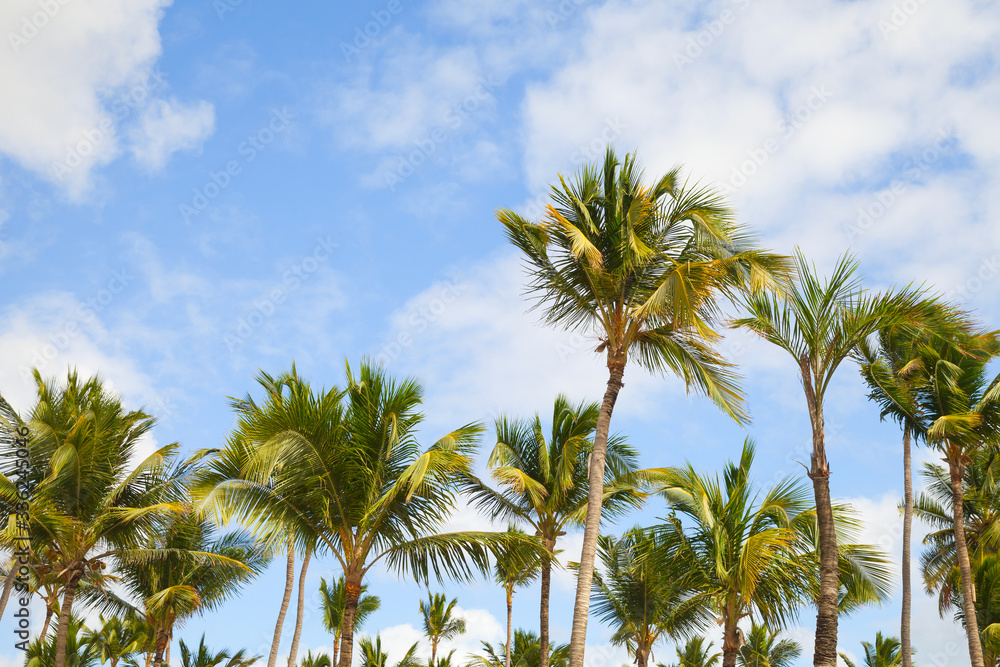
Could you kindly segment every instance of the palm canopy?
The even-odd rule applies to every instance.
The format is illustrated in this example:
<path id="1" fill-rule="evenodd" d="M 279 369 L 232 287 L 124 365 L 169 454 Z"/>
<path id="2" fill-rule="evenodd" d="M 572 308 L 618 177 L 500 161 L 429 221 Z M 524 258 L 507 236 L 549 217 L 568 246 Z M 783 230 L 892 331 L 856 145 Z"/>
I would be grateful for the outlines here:
<path id="1" fill-rule="evenodd" d="M 88 630 L 85 636 L 86 643 L 94 650 L 98 652 L 101 663 L 110 662 L 111 667 L 115 667 L 121 659 L 129 660 L 134 654 L 142 652 L 143 647 L 149 642 L 144 629 L 137 624 L 129 624 L 116 617 L 106 619 L 101 614 L 99 618 L 101 626 L 96 630 Z"/>
<path id="2" fill-rule="evenodd" d="M 779 633 L 770 631 L 766 626 L 754 623 L 746 637 L 746 643 L 740 649 L 737 662 L 740 667 L 791 667 L 801 654 L 801 647 L 796 641 L 789 639 L 781 639 Z"/>
<path id="3" fill-rule="evenodd" d="M 531 278 L 529 293 L 536 297 L 548 323 L 593 334 L 610 358 L 624 364 L 630 356 L 652 371 L 675 373 L 689 386 L 707 395 L 726 413 L 742 422 L 748 418 L 734 368 L 713 348 L 718 339 L 719 297 L 734 298 L 745 289 L 754 291 L 779 284 L 786 274 L 785 258 L 755 248 L 753 235 L 736 221 L 720 195 L 711 189 L 683 181 L 679 166 L 649 185 L 644 184 L 642 171 L 632 153 L 620 160 L 609 146 L 603 164 L 585 166 L 571 183 L 560 177 L 560 187 L 553 186 L 546 216 L 539 222 L 530 222 L 507 208 L 497 211 L 510 241 L 524 253 Z"/>
<path id="4" fill-rule="evenodd" d="M 598 558 L 603 568 L 594 574 L 592 599 L 593 613 L 614 630 L 610 641 L 616 645 L 626 646 L 638 667 L 645 667 L 655 644 L 665 636 L 675 638 L 689 636 L 706 625 L 711 619 L 710 601 L 698 589 L 696 579 L 689 576 L 690 564 L 686 559 L 674 558 L 665 563 L 654 555 L 659 551 L 678 553 L 675 545 L 662 543 L 664 539 L 671 540 L 673 536 L 635 529 L 618 538 L 603 535 L 598 541 Z"/>
<path id="5" fill-rule="evenodd" d="M 361 667 L 389 667 L 389 655 L 383 650 L 380 636 L 376 635 L 373 639 L 369 637 L 365 637 L 360 640 L 359 645 L 361 660 Z M 420 663 L 416 655 L 418 644 L 414 643 L 409 648 L 400 661 L 392 667 L 420 667 Z"/>
<path id="6" fill-rule="evenodd" d="M 323 624 L 326 630 L 334 635 L 334 641 L 332 661 L 335 665 L 338 660 L 342 628 L 347 602 L 347 594 L 345 579 L 342 575 L 329 584 L 321 577 L 320 592 L 323 611 Z M 381 599 L 377 596 L 366 593 L 368 586 L 362 584 L 360 592 L 354 619 L 355 628 L 360 628 L 370 616 L 376 612 L 381 606 Z"/>
<path id="7" fill-rule="evenodd" d="M 533 632 L 521 629 L 517 629 L 514 634 L 510 655 L 510 663 L 512 667 L 540 667 L 540 645 L 539 636 Z M 506 646 L 502 643 L 494 647 L 486 642 L 481 642 L 482 648 L 482 654 L 471 654 L 467 667 L 504 667 Z M 556 644 L 549 648 L 548 664 L 552 667 L 567 667 L 569 646 L 565 644 Z"/>
<path id="8" fill-rule="evenodd" d="M 205 635 L 203 634 L 194 653 L 182 638 L 179 642 L 181 658 L 181 667 L 249 667 L 264 656 L 251 656 L 247 654 L 245 648 L 231 654 L 227 648 L 217 652 L 213 652 L 205 645 Z"/>
<path id="9" fill-rule="evenodd" d="M 466 623 L 465 619 L 454 614 L 458 599 L 448 600 L 442 592 L 433 594 L 428 592 L 428 600 L 419 602 L 419 609 L 421 614 L 424 634 L 430 639 L 432 648 L 430 664 L 434 665 L 440 641 L 446 641 L 465 633 L 466 629 Z"/>
<path id="10" fill-rule="evenodd" d="M 898 638 L 883 636 L 881 632 L 877 632 L 875 642 L 862 641 L 864 667 L 899 667 L 902 663 L 901 644 Z M 850 667 L 855 667 L 855 663 L 841 653 L 844 662 Z"/>
<path id="11" fill-rule="evenodd" d="M 720 662 L 722 657 L 720 653 L 711 653 L 714 643 L 706 641 L 703 637 L 697 636 L 689 639 L 683 647 L 676 647 L 676 653 L 679 663 L 670 667 L 716 667 Z M 658 663 L 656 667 L 664 667 L 662 663 Z"/>

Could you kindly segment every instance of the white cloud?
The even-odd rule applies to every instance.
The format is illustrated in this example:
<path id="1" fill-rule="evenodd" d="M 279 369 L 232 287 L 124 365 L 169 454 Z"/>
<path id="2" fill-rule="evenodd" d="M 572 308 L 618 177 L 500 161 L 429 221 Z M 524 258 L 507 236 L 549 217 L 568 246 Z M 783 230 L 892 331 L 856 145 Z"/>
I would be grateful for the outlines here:
<path id="1" fill-rule="evenodd" d="M 173 153 L 182 150 L 198 149 L 214 130 L 214 107 L 207 102 L 202 101 L 189 105 L 184 105 L 173 98 L 169 100 L 156 100 L 144 109 L 138 123 L 130 131 L 129 135 L 132 142 L 131 151 L 140 164 L 150 170 L 162 169 Z"/>
<path id="2" fill-rule="evenodd" d="M 0 107 L 0 151 L 27 168 L 59 183 L 71 197 L 82 198 L 92 185 L 92 170 L 115 159 L 120 154 L 121 127 L 137 109 L 142 110 L 166 85 L 162 74 L 153 68 L 162 50 L 157 26 L 171 0 L 92 0 L 88 2 L 64 0 L 12 0 L 0 4 L 0 32 L 6 42 L 0 50 L 0 85 L 8 99 L 18 102 Z M 178 146 L 176 137 L 162 149 L 190 148 L 195 139 L 190 136 Z M 156 152 L 141 148 L 140 152 L 156 164 Z"/>

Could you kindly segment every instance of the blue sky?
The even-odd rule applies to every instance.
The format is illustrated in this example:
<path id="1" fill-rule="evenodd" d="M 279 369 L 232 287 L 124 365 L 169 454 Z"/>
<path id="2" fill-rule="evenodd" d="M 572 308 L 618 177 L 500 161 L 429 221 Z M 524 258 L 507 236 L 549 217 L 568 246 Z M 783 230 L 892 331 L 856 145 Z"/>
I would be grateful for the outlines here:
<path id="1" fill-rule="evenodd" d="M 823 269 L 848 249 L 856 253 L 871 287 L 926 281 L 993 324 L 997 321 L 999 149 L 998 5 L 984 1 L 882 0 L 730 0 L 670 3 L 584 0 L 460 0 L 266 3 L 247 0 L 7 0 L 0 9 L 0 391 L 22 411 L 32 404 L 25 369 L 37 363 L 46 375 L 64 375 L 68 364 L 103 375 L 133 406 L 143 406 L 161 418 L 150 445 L 179 441 L 185 450 L 220 445 L 233 420 L 225 398 L 253 391 L 257 368 L 279 372 L 293 361 L 317 385 L 341 382 L 344 362 L 377 355 L 395 372 L 420 376 L 427 389 L 426 441 L 468 421 L 549 411 L 556 393 L 598 400 L 605 374 L 589 339 L 540 327 L 521 296 L 524 278 L 492 212 L 502 205 L 536 216 L 549 183 L 598 157 L 607 143 L 638 152 L 651 175 L 683 163 L 693 179 L 720 185 L 766 246 L 785 253 L 798 246 Z M 865 400 L 854 369 L 846 365 L 837 377 L 828 412 L 833 492 L 855 503 L 868 522 L 867 538 L 898 552 L 896 502 L 902 487 L 896 433 Z M 745 433 L 674 379 L 652 378 L 630 368 L 613 424 L 640 449 L 644 466 L 694 463 L 710 471 L 738 452 Z M 762 480 L 799 472 L 809 426 L 791 360 L 758 342 L 734 334 L 723 347 L 745 374 Z M 239 599 L 178 631 L 179 637 L 266 653 L 281 592 L 283 567 L 279 563 Z M 370 582 L 384 606 L 369 625 L 398 656 L 417 638 L 419 587 L 380 572 Z M 461 653 L 502 637 L 502 593 L 482 585 L 446 587 L 469 617 L 473 631 L 456 643 Z M 914 643 L 931 664 L 963 664 L 961 634 L 951 622 L 937 620 L 935 600 L 917 595 Z M 877 630 L 898 633 L 897 601 L 842 622 L 841 649 L 853 652 Z M 561 573 L 554 588 L 552 628 L 556 641 L 568 641 L 573 581 Z M 628 661 L 620 649 L 607 650 L 608 630 L 592 622 L 589 655 L 610 666 Z M 299 652 L 330 646 L 312 602 Z M 514 600 L 518 626 L 537 625 L 537 589 L 527 589 Z M 332 559 L 319 559 L 309 569 L 309 595 L 336 572 Z M 797 631 L 808 664 L 813 614 L 804 610 Z M 652 522 L 664 509 L 654 501 L 634 522 Z M 453 525 L 480 526 L 483 520 L 462 509 Z M 0 654 L 7 664 L 20 660 L 5 639 Z M 581 540 L 571 533 L 563 542 L 570 559 Z M 673 650 L 664 644 L 654 658 L 668 662 Z"/>

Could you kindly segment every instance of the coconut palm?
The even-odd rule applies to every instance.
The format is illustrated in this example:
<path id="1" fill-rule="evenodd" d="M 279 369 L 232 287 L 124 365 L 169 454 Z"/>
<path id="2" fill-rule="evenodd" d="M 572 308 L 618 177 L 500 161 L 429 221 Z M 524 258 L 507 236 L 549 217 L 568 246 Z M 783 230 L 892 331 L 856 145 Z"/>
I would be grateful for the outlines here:
<path id="1" fill-rule="evenodd" d="M 715 644 L 712 642 L 705 643 L 705 639 L 699 636 L 691 638 L 687 641 L 683 648 L 678 647 L 676 651 L 678 662 L 676 665 L 671 665 L 671 667 L 716 667 L 719 663 L 722 657 L 721 653 L 710 653 Z M 662 663 L 658 663 L 657 667 L 664 667 Z"/>
<path id="2" fill-rule="evenodd" d="M 770 631 L 766 626 L 754 623 L 746 637 L 746 643 L 740 648 L 737 663 L 741 667 L 791 667 L 801 654 L 801 647 L 796 641 L 789 639 L 780 639 L 780 633 Z"/>
<path id="3" fill-rule="evenodd" d="M 530 631 L 518 629 L 514 633 L 514 638 L 510 653 L 510 662 L 513 667 L 540 667 L 540 643 L 538 635 Z M 469 667 L 505 667 L 507 658 L 506 653 L 506 645 L 498 644 L 495 648 L 486 642 L 481 642 L 483 649 L 482 654 L 470 655 Z M 550 647 L 548 663 L 551 667 L 568 667 L 569 644 L 557 644 Z"/>
<path id="4" fill-rule="evenodd" d="M 100 651 L 89 643 L 84 622 L 75 616 L 68 616 L 64 629 L 65 645 L 65 664 L 69 667 L 98 667 Z M 50 637 L 39 636 L 30 643 L 25 654 L 25 667 L 54 667 L 58 651 L 58 635 Z"/>
<path id="5" fill-rule="evenodd" d="M 993 554 L 983 558 L 974 565 L 974 584 L 977 595 L 976 602 L 977 622 L 984 653 L 984 662 L 989 667 L 997 667 L 1000 663 L 1000 555 Z M 964 624 L 964 615 L 961 609 L 961 601 L 956 590 L 952 605 L 959 608 L 955 618 Z"/>
<path id="6" fill-rule="evenodd" d="M 594 571 L 592 603 L 595 615 L 614 630 L 611 639 L 613 645 L 626 646 L 637 667 L 646 667 L 654 645 L 665 636 L 675 638 L 687 636 L 705 625 L 711 618 L 709 600 L 695 586 L 695 579 L 687 575 L 691 565 L 677 557 L 666 562 L 656 557 L 656 551 L 668 551 L 678 554 L 676 545 L 662 543 L 663 536 L 636 528 L 619 539 L 609 536 L 600 536 L 598 544 L 598 558 L 604 572 Z"/>
<path id="7" fill-rule="evenodd" d="M 332 585 L 328 585 L 325 579 L 321 578 L 320 592 L 323 611 L 323 623 L 326 630 L 334 635 L 334 641 L 332 659 L 332 664 L 336 665 L 338 661 L 341 631 L 346 603 L 346 590 L 344 576 L 339 576 Z M 355 617 L 355 629 L 360 629 L 366 620 L 380 608 L 381 602 L 380 597 L 366 593 L 368 586 L 362 585 Z"/>
<path id="8" fill-rule="evenodd" d="M 552 570 L 558 538 L 564 535 L 567 527 L 583 525 L 587 516 L 589 479 L 588 458 L 593 449 L 593 440 L 601 408 L 596 402 L 584 402 L 574 405 L 563 395 L 554 401 L 551 434 L 547 440 L 538 414 L 531 420 L 519 420 L 501 416 L 494 422 L 497 441 L 488 461 L 493 480 L 500 486 L 499 492 L 473 477 L 468 478 L 465 488 L 473 505 L 492 517 L 514 521 L 532 528 L 544 551 L 541 562 L 540 643 L 541 667 L 547 667 L 549 639 L 549 602 Z M 605 456 L 607 463 L 603 470 L 605 516 L 615 517 L 641 504 L 643 497 L 636 488 L 643 478 L 637 471 L 637 454 L 621 437 L 613 436 L 608 443 Z"/>
<path id="9" fill-rule="evenodd" d="M 866 641 L 862 642 L 864 654 L 864 667 L 900 667 L 902 663 L 901 643 L 896 637 L 884 637 L 881 632 L 877 632 L 874 644 Z M 849 667 L 856 667 L 854 662 L 841 652 L 840 656 Z"/>
<path id="10" fill-rule="evenodd" d="M 610 146 L 602 165 L 586 165 L 571 184 L 562 179 L 551 191 L 552 204 L 541 222 L 530 222 L 507 208 L 496 211 L 510 241 L 525 255 L 531 277 L 530 288 L 549 323 L 594 336 L 598 353 L 605 354 L 609 375 L 595 433 L 589 472 L 588 507 L 575 602 L 571 642 L 571 667 L 583 667 L 588 608 L 601 512 L 605 460 L 611 416 L 629 359 L 650 370 L 680 375 L 687 386 L 707 395 L 727 414 L 742 423 L 748 418 L 733 367 L 714 349 L 719 337 L 716 326 L 719 297 L 732 297 L 737 291 L 774 285 L 785 272 L 784 258 L 756 249 L 751 236 L 733 217 L 716 191 L 683 182 L 677 167 L 647 186 L 633 154 L 620 161 Z"/>
<path id="11" fill-rule="evenodd" d="M 86 642 L 92 649 L 97 651 L 102 665 L 106 662 L 110 662 L 111 667 L 117 667 L 118 663 L 123 660 L 129 662 L 133 655 L 139 653 L 147 642 L 146 634 L 141 627 L 129 624 L 116 617 L 105 619 L 102 613 L 99 618 L 101 625 L 100 629 L 87 631 L 84 637 Z"/>
<path id="12" fill-rule="evenodd" d="M 388 654 L 382 650 L 380 635 L 376 635 L 374 639 L 367 637 L 362 637 L 359 643 L 359 648 L 361 660 L 361 667 L 388 667 Z M 419 667 L 420 663 L 416 656 L 418 644 L 414 642 L 400 661 L 396 663 L 393 667 Z"/>
<path id="13" fill-rule="evenodd" d="M 340 667 L 350 667 L 353 649 L 354 620 L 365 574 L 377 563 L 426 583 L 431 576 L 464 579 L 476 572 L 488 571 L 491 550 L 511 541 L 501 533 L 468 532 L 438 533 L 453 511 L 457 481 L 470 473 L 473 450 L 483 427 L 477 424 L 464 425 L 422 450 L 414 434 L 424 416 L 418 411 L 424 391 L 415 379 L 395 380 L 382 369 L 364 360 L 356 377 L 348 366 L 346 390 L 313 392 L 305 382 L 298 379 L 281 403 L 242 416 L 239 430 L 249 452 L 245 466 L 227 478 L 217 474 L 226 468 L 212 469 L 211 484 L 199 487 L 204 506 L 222 523 L 239 518 L 257 535 L 277 534 L 276 527 L 294 526 L 296 534 L 317 539 L 317 547 L 329 551 L 341 565 L 345 577 L 346 599 L 339 660 Z M 305 422 L 313 429 L 307 437 L 297 427 Z"/>
<path id="14" fill-rule="evenodd" d="M 496 559 L 494 566 L 494 581 L 504 588 L 506 598 L 507 624 L 504 667 L 511 667 L 511 652 L 513 636 L 513 630 L 512 626 L 513 596 L 515 590 L 532 582 L 538 577 L 543 562 L 535 549 L 529 549 L 522 543 L 515 543 L 513 549 L 514 553 L 500 553 Z M 509 533 L 524 535 L 524 533 L 511 524 L 507 529 Z"/>
<path id="15" fill-rule="evenodd" d="M 199 642 L 196 652 L 192 653 L 191 649 L 186 644 L 182 638 L 179 642 L 181 658 L 181 667 L 249 667 L 263 656 L 248 656 L 244 648 L 232 654 L 226 649 L 213 653 L 205 644 L 205 635 L 203 634 Z"/>
<path id="16" fill-rule="evenodd" d="M 419 603 L 424 633 L 431 643 L 431 651 L 430 666 L 435 664 L 438 647 L 441 641 L 446 641 L 465 633 L 466 629 L 466 619 L 454 615 L 454 609 L 457 604 L 457 599 L 448 600 L 444 594 L 432 594 L 428 591 L 428 599 Z"/>
<path id="17" fill-rule="evenodd" d="M 837 660 L 838 592 L 838 549 L 829 482 L 831 470 L 826 454 L 824 424 L 825 395 L 836 371 L 858 345 L 880 330 L 890 327 L 903 331 L 909 326 L 912 330 L 932 320 L 937 313 L 920 291 L 908 288 L 877 294 L 868 293 L 861 284 L 856 261 L 845 255 L 838 260 L 830 277 L 824 281 L 800 252 L 796 252 L 797 283 L 787 293 L 755 292 L 746 298 L 750 317 L 734 320 L 734 326 L 747 328 L 790 354 L 794 359 L 803 385 L 812 432 L 812 455 L 808 474 L 812 482 L 819 526 L 820 586 L 813 663 L 818 667 L 835 667 Z"/>
<path id="18" fill-rule="evenodd" d="M 15 479 L 18 468 L 15 447 L 5 438 L 0 444 L 0 518 L 8 533 L 6 538 L 9 545 L 23 527 L 34 550 L 49 553 L 55 570 L 64 580 L 54 647 L 54 667 L 66 667 L 69 620 L 80 584 L 91 573 L 98 573 L 107 567 L 105 562 L 126 550 L 137 547 L 159 517 L 176 509 L 171 502 L 162 502 L 164 489 L 174 484 L 163 475 L 165 463 L 177 448 L 176 443 L 162 447 L 140 459 L 139 442 L 152 428 L 154 419 L 142 411 L 127 411 L 119 398 L 104 388 L 99 377 L 83 380 L 71 369 L 64 387 L 43 380 L 36 368 L 34 372 L 38 398 L 26 425 L 30 433 L 27 445 L 29 463 L 25 476 Z M 33 487 L 26 526 L 18 526 L 10 511 L 20 500 L 16 483 Z"/>
<path id="19" fill-rule="evenodd" d="M 330 654 L 324 653 L 319 653 L 314 656 L 310 649 L 303 658 L 300 664 L 300 667 L 332 667 L 336 659 L 331 659 Z"/>
<path id="20" fill-rule="evenodd" d="M 142 601 L 141 613 L 152 632 L 154 643 L 153 667 L 161 667 L 175 630 L 193 616 L 216 609 L 265 569 L 270 557 L 264 547 L 243 531 L 232 531 L 218 536 L 216 527 L 189 508 L 159 523 L 142 547 L 121 553 L 119 565 L 125 586 L 133 598 Z"/>

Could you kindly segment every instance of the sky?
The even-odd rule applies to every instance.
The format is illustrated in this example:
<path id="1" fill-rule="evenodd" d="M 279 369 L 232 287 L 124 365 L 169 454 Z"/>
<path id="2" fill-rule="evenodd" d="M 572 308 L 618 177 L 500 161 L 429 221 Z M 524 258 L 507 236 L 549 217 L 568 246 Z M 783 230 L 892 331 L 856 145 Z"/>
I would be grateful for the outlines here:
<path id="1" fill-rule="evenodd" d="M 375 357 L 397 375 L 416 375 L 426 387 L 424 443 L 470 421 L 491 422 L 498 414 L 547 416 L 557 393 L 598 401 L 607 373 L 587 336 L 546 328 L 527 307 L 523 269 L 494 215 L 505 206 L 537 220 L 551 184 L 601 156 L 607 144 L 637 153 L 650 179 L 680 163 L 691 180 L 720 188 L 767 249 L 790 254 L 797 246 L 825 273 L 843 252 L 855 253 L 870 288 L 923 283 L 996 327 L 1000 292 L 1000 136 L 999 5 L 983 0 L 728 0 L 668 3 L 621 0 L 377 0 L 358 3 L 216 0 L 5 0 L 0 9 L 0 393 L 25 414 L 33 403 L 32 365 L 49 377 L 99 373 L 130 407 L 143 407 L 159 419 L 146 448 L 178 441 L 184 452 L 222 444 L 234 420 L 226 398 L 254 392 L 257 369 L 280 373 L 293 363 L 315 386 L 342 384 L 345 364 Z M 744 431 L 674 378 L 653 377 L 629 367 L 611 426 L 639 449 L 643 466 L 691 464 L 713 472 L 754 437 L 760 483 L 801 473 L 809 445 L 809 422 L 791 358 L 748 335 L 730 334 L 722 350 L 740 366 L 754 422 Z M 853 504 L 866 520 L 865 537 L 900 558 L 901 436 L 867 401 L 855 368 L 847 363 L 836 375 L 827 410 L 832 493 Z M 283 586 L 283 562 L 278 562 L 240 597 L 178 630 L 175 637 L 267 654 Z M 395 660 L 420 636 L 418 602 L 427 590 L 383 570 L 369 580 L 384 605 L 363 630 L 380 633 Z M 964 635 L 924 592 L 915 568 L 914 639 L 921 665 L 966 665 Z M 457 598 L 471 631 L 450 644 L 460 656 L 504 635 L 504 599 L 499 588 L 484 584 L 432 586 Z M 899 598 L 841 621 L 840 649 L 856 656 L 877 630 L 898 636 Z M 336 561 L 326 556 L 310 565 L 300 655 L 332 645 L 317 609 L 319 579 L 337 576 Z M 569 641 L 574 581 L 561 571 L 552 589 L 553 640 Z M 587 651 L 592 667 L 631 662 L 599 622 L 591 620 Z M 537 628 L 537 585 L 515 596 L 515 625 Z M 806 608 L 788 633 L 804 646 L 800 665 L 810 664 L 814 612 Z M 7 620 L 0 622 L 0 665 L 20 664 Z M 644 511 L 610 529 L 654 523 L 666 509 L 653 499 Z M 450 525 L 483 528 L 489 521 L 461 506 Z M 580 552 L 581 536 L 571 532 L 559 543 L 567 560 Z M 654 660 L 669 663 L 674 649 L 668 641 L 654 650 Z M 934 453 L 919 450 L 914 464 L 935 460 Z"/>

